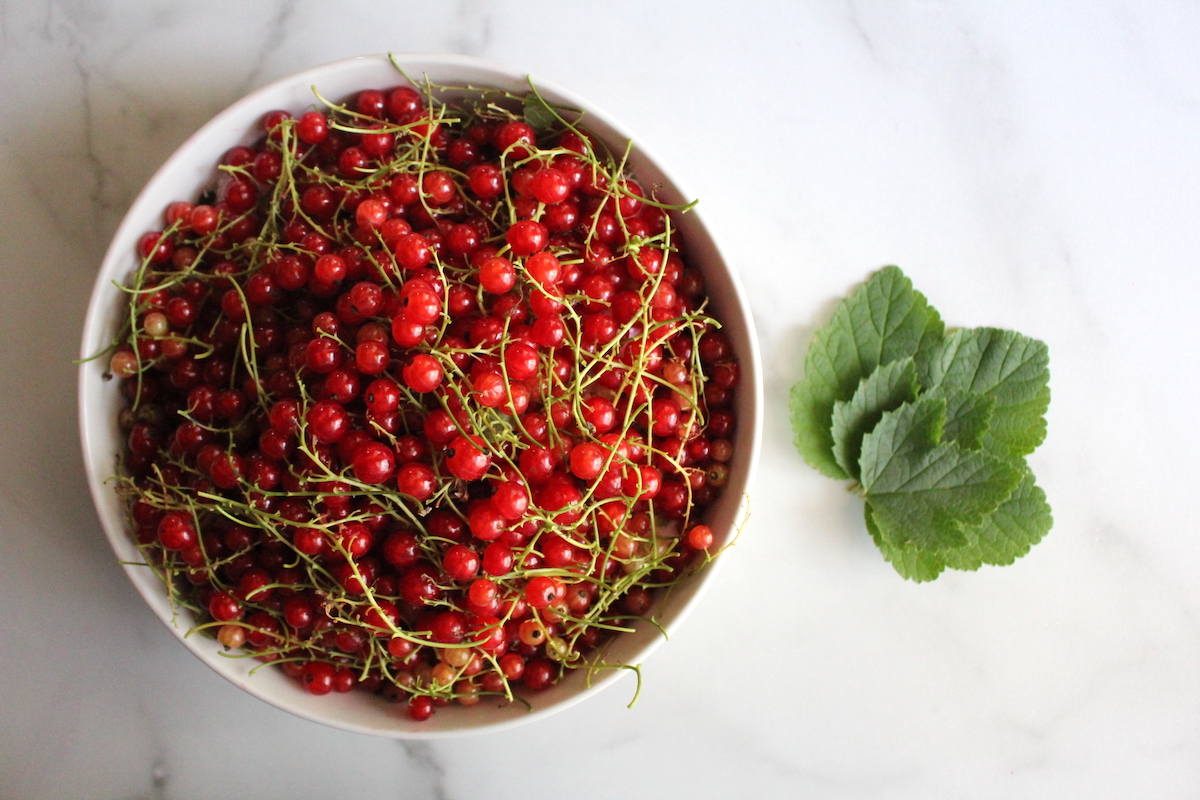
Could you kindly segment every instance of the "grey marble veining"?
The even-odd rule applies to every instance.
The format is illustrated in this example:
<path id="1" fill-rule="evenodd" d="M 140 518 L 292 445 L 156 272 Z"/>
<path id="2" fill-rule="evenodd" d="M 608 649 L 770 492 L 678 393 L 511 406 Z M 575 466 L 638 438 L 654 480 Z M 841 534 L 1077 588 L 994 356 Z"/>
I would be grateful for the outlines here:
<path id="1" fill-rule="evenodd" d="M 379 797 L 657 796 L 855 798 L 1191 798 L 1200 786 L 1200 529 L 1189 503 L 1200 476 L 1196 307 L 1200 292 L 1200 8 L 1171 0 L 1010 5 L 916 0 L 803 4 L 461 2 L 447 3 L 0 0 L 0 336 L 0 748 L 0 798 Z M 748 289 L 762 343 L 768 392 L 766 445 L 747 530 L 689 623 L 644 665 L 645 687 L 633 711 L 629 679 L 561 714 L 511 732 L 429 744 L 400 743 L 328 730 L 265 705 L 207 671 L 152 617 L 112 559 L 89 502 L 78 453 L 73 359 L 94 273 L 116 225 L 143 183 L 194 129 L 242 94 L 298 69 L 351 55 L 387 51 L 455 51 L 504 62 L 572 89 L 620 118 L 690 189 Z M 813 331 L 854 283 L 882 264 L 900 263 L 951 325 L 1002 325 L 1049 342 L 1053 392 L 1048 439 L 1030 461 L 1055 510 L 1055 530 L 1018 564 L 916 585 L 900 581 L 869 542 L 855 498 L 807 468 L 791 448 L 785 397 Z"/>

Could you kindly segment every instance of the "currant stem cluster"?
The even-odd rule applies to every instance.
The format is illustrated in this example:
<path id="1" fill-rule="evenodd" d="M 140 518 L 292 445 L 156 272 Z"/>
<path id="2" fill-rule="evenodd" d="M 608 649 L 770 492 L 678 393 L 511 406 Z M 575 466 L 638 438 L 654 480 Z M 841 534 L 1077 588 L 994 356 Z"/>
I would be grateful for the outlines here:
<path id="1" fill-rule="evenodd" d="M 128 280 L 127 321 L 110 349 L 110 364 L 129 401 L 120 418 L 130 440 L 115 484 L 130 506 L 130 528 L 147 563 L 161 577 L 171 602 L 229 648 L 228 655 L 279 664 L 316 693 L 359 686 L 405 700 L 418 720 L 442 702 L 471 704 L 488 695 L 514 700 L 514 683 L 536 691 L 575 668 L 606 669 L 605 643 L 641 618 L 653 623 L 651 599 L 712 558 L 712 535 L 701 515 L 728 477 L 737 361 L 707 306 L 699 274 L 685 266 L 672 217 L 692 206 L 664 203 L 627 173 L 630 147 L 615 155 L 589 134 L 577 113 L 548 104 L 533 85 L 526 95 L 423 83 L 423 91 L 369 92 L 298 116 L 272 111 L 257 148 L 234 148 L 223 159 L 217 184 L 195 201 L 171 204 L 165 226 L 139 241 L 140 263 Z"/>

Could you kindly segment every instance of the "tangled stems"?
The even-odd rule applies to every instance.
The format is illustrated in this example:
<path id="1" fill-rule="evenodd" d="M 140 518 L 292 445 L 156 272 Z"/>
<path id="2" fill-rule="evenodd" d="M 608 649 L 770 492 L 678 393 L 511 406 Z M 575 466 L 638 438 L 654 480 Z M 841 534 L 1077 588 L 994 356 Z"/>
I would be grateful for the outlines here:
<path id="1" fill-rule="evenodd" d="M 698 276 L 684 265 L 670 215 L 691 207 L 664 204 L 625 173 L 630 148 L 614 158 L 570 113 L 547 104 L 535 88 L 527 96 L 426 84 L 423 96 L 409 89 L 369 93 L 297 118 L 273 111 L 258 149 L 234 148 L 222 161 L 217 187 L 193 203 L 171 204 L 164 230 L 143 236 L 140 265 L 129 281 L 128 319 L 110 359 L 130 405 L 121 415 L 130 439 L 116 483 L 130 510 L 130 528 L 146 562 L 160 574 L 173 605 L 195 616 L 194 632 L 214 633 L 231 655 L 278 663 L 315 693 L 358 686 L 404 700 L 418 720 L 432 708 L 420 698 L 470 705 L 486 695 L 514 700 L 514 683 L 536 692 L 574 668 L 607 669 L 606 644 L 640 618 L 654 624 L 651 600 L 712 557 L 705 539 L 691 535 L 727 475 L 737 363 L 707 306 Z M 481 277 L 489 258 L 500 277 Z"/>

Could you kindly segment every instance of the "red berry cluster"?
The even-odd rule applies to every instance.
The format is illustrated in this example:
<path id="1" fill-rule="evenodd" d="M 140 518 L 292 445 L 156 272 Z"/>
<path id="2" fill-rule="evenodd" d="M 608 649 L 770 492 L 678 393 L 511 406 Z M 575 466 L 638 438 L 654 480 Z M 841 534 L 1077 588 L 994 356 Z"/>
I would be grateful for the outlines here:
<path id="1" fill-rule="evenodd" d="M 447 104 L 408 87 L 360 92 L 349 105 L 303 113 L 271 112 L 256 147 L 234 147 L 221 159 L 219 181 L 195 202 L 171 203 L 163 230 L 146 233 L 137 245 L 141 263 L 129 291 L 129 324 L 109 362 L 129 402 L 120 417 L 128 436 L 121 478 L 137 543 L 174 587 L 174 596 L 227 647 L 279 665 L 315 694 L 363 688 L 406 702 L 413 718 L 426 719 L 438 704 L 512 698 L 513 687 L 542 690 L 570 668 L 594 664 L 606 635 L 651 612 L 652 594 L 706 561 L 714 539 L 701 514 L 727 478 L 735 421 L 731 401 L 740 371 L 727 339 L 706 312 L 702 278 L 681 257 L 668 207 L 621 170 L 600 143 L 567 121 L 536 131 L 519 113 L 521 98 L 484 92 Z"/>

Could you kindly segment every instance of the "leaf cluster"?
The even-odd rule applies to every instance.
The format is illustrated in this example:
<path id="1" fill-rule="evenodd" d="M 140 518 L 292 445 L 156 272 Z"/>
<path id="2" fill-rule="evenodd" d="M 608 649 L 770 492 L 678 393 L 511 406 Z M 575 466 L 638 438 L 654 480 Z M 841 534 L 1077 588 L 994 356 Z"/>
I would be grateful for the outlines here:
<path id="1" fill-rule="evenodd" d="M 1049 391 L 1048 349 L 1044 343 L 1012 331 L 988 328 L 946 330 L 940 316 L 897 266 L 881 269 L 839 305 L 830 322 L 816 334 L 805 359 L 805 375 L 791 390 L 790 410 L 796 448 L 810 465 L 831 478 L 850 480 L 864 499 L 865 525 L 884 556 L 903 577 L 918 581 L 933 580 L 946 568 L 974 570 L 984 564 L 1005 565 L 1024 555 L 1052 526 L 1051 510 L 1024 459 L 1045 439 Z"/>

